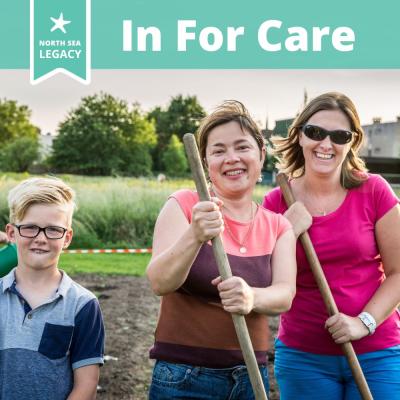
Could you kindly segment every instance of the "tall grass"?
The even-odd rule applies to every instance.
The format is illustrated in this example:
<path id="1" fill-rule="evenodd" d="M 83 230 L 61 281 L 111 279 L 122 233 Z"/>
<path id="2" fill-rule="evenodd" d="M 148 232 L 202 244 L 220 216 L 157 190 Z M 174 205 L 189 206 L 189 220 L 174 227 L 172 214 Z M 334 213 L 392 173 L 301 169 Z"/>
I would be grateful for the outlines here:
<path id="1" fill-rule="evenodd" d="M 169 180 L 161 183 L 154 179 L 114 178 L 110 177 L 87 177 L 67 175 L 59 176 L 73 187 L 77 193 L 78 208 L 74 215 L 74 237 L 71 248 L 91 248 L 124 247 L 139 248 L 151 246 L 153 230 L 158 213 L 170 194 L 181 188 L 194 188 L 194 183 L 190 180 Z M 6 199 L 9 189 L 28 177 L 28 174 L 5 174 L 0 177 L 0 230 L 8 220 L 8 213 Z M 260 202 L 267 189 L 265 186 L 257 186 L 255 193 L 255 199 Z"/>

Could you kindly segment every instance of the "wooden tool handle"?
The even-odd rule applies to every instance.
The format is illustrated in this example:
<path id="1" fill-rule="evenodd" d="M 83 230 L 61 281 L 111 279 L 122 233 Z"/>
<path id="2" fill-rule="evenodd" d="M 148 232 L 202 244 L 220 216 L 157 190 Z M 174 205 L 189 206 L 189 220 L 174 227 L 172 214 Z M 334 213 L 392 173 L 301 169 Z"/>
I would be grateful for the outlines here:
<path id="1" fill-rule="evenodd" d="M 301 242 L 311 269 L 321 294 L 329 315 L 331 316 L 338 313 L 339 311 L 336 304 L 312 243 L 309 236 L 308 232 L 304 232 L 299 238 Z M 351 342 L 347 342 L 341 346 L 350 366 L 353 376 L 361 395 L 364 400 L 373 400 L 373 398 L 358 360 Z M 294 197 L 285 174 L 279 173 L 277 176 L 276 180 L 280 187 L 288 208 L 296 201 Z"/>
<path id="2" fill-rule="evenodd" d="M 239 314 L 231 314 L 238 339 L 243 355 L 256 400 L 267 400 L 267 397 L 254 352 L 249 334 L 244 316 Z M 201 201 L 205 201 L 210 200 L 210 195 L 208 191 L 207 184 L 196 142 L 193 134 L 188 133 L 184 135 L 183 140 L 198 194 Z M 224 250 L 221 237 L 218 236 L 212 239 L 213 251 L 218 267 L 220 276 L 224 279 L 231 277 L 232 273 L 227 256 Z"/>

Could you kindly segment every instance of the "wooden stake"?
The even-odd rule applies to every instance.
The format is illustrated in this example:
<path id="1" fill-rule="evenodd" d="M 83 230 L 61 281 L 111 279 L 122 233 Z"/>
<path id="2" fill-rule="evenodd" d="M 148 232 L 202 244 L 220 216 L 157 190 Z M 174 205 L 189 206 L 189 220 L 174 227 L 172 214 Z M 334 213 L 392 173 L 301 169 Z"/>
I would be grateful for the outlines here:
<path id="1" fill-rule="evenodd" d="M 238 339 L 243 355 L 248 372 L 250 380 L 256 400 L 268 400 L 265 391 L 264 386 L 256 359 L 249 334 L 244 316 L 239 314 L 231 314 Z M 188 133 L 184 135 L 183 140 L 198 194 L 201 201 L 210 201 L 211 199 L 208 190 L 205 176 L 195 138 L 193 134 Z M 220 276 L 224 280 L 232 276 L 231 270 L 227 256 L 224 250 L 222 241 L 220 235 L 212 239 L 212 245 L 214 254 L 218 267 Z"/>

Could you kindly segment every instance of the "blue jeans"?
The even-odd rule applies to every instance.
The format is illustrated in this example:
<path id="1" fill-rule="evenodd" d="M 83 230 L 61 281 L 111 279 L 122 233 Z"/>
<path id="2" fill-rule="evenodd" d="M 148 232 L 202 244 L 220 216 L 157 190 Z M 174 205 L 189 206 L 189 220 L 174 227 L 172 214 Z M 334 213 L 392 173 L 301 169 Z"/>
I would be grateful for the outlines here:
<path id="1" fill-rule="evenodd" d="M 321 355 L 300 351 L 286 346 L 280 340 L 276 340 L 275 347 L 275 373 L 280 392 L 280 400 L 357 400 L 361 398 L 345 356 Z M 400 400 L 400 345 L 383 350 L 357 355 L 374 400 Z"/>
<path id="2" fill-rule="evenodd" d="M 154 367 L 152 379 L 149 394 L 149 400 L 193 399 L 210 400 L 249 400 L 254 399 L 253 393 L 246 367 L 242 365 L 230 368 L 219 368 L 215 369 L 181 364 L 175 364 L 162 361 L 157 361 Z M 260 371 L 267 394 L 269 389 L 268 378 L 267 366 L 260 366 Z"/>

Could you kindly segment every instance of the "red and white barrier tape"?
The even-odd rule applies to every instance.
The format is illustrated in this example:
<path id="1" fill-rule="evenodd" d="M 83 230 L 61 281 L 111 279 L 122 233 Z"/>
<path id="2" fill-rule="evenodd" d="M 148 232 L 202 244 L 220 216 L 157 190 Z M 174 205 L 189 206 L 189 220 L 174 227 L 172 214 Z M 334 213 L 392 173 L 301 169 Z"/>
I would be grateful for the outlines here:
<path id="1" fill-rule="evenodd" d="M 81 249 L 69 250 L 67 249 L 63 250 L 63 253 L 68 254 L 97 254 L 102 253 L 100 254 L 109 253 L 116 253 L 123 254 L 132 253 L 136 254 L 151 253 L 153 249 L 149 248 L 144 248 L 146 249 Z"/>

